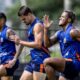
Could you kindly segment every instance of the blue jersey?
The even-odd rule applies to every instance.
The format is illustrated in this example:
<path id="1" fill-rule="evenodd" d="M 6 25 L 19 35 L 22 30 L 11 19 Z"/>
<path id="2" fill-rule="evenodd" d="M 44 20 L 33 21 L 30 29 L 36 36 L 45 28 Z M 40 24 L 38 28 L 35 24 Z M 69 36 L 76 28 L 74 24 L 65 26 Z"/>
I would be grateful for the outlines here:
<path id="1" fill-rule="evenodd" d="M 9 59 L 13 58 L 13 57 L 16 52 L 15 45 L 15 43 L 11 41 L 7 38 L 7 34 L 6 34 L 8 27 L 5 25 L 4 24 L 2 31 L 0 33 L 0 57 L 1 63 L 4 63 L 9 57 Z"/>
<path id="2" fill-rule="evenodd" d="M 69 58 L 73 60 L 76 59 L 80 59 L 79 57 L 80 53 L 80 42 L 77 40 L 73 40 L 71 36 L 70 37 L 70 33 L 71 29 L 75 28 L 71 25 L 73 24 L 69 24 L 66 29 L 65 31 L 61 30 L 58 32 L 57 37 L 57 38 L 59 42 L 62 55 L 64 58 Z"/>
<path id="3" fill-rule="evenodd" d="M 41 62 L 43 61 L 39 61 L 45 59 L 47 57 L 49 57 L 48 51 L 49 52 L 47 48 L 46 49 L 42 43 L 42 48 L 40 49 L 35 48 L 31 48 L 30 53 L 32 59 L 36 59 L 40 62 Z M 41 21 L 37 18 L 36 18 L 30 26 L 28 30 L 28 40 L 29 42 L 33 42 L 34 41 L 34 37 L 33 30 L 35 24 L 37 23 L 41 23 L 43 26 L 43 22 Z"/>

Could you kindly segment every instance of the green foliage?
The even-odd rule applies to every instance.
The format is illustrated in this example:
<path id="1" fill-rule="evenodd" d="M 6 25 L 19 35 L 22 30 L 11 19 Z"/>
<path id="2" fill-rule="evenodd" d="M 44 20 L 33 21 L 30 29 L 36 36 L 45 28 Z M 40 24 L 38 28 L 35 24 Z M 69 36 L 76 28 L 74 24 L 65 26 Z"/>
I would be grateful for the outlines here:
<path id="1" fill-rule="evenodd" d="M 37 16 L 41 17 L 45 14 L 51 15 L 49 16 L 53 19 L 55 19 L 58 15 L 59 17 L 59 14 L 62 9 L 63 5 L 62 4 L 63 0 L 59 1 L 60 0 L 42 0 L 44 1 L 38 0 L 28 0 L 28 5 L 33 11 Z M 56 4 L 56 5 L 55 6 L 55 4 Z"/>
<path id="2" fill-rule="evenodd" d="M 80 20 L 80 0 L 74 0 L 73 3 L 72 8 L 77 17 L 78 20 Z"/>
<path id="3" fill-rule="evenodd" d="M 31 59 L 30 55 L 26 55 L 28 56 L 25 56 L 25 59 L 28 63 Z"/>
<path id="4" fill-rule="evenodd" d="M 26 0 L 27 4 L 27 6 L 29 6 L 32 10 L 35 15 L 42 19 L 42 17 L 46 14 L 50 15 L 50 18 L 54 20 L 58 19 L 61 14 L 61 12 L 62 12 L 64 7 L 63 4 L 63 0 Z M 20 7 L 21 6 L 20 1 L 17 0 L 15 4 L 11 7 L 7 9 L 6 9 L 8 17 L 8 19 L 10 19 L 13 23 L 13 27 L 19 28 L 20 24 L 20 21 L 17 15 L 17 13 Z M 73 7 L 72 5 L 73 10 L 76 14 L 79 20 L 80 20 L 80 9 L 79 11 L 80 7 L 80 1 L 78 0 L 74 0 L 73 3 Z"/>
<path id="5" fill-rule="evenodd" d="M 51 57 L 61 57 L 60 51 L 59 53 L 55 52 L 52 52 L 51 55 Z"/>
<path id="6" fill-rule="evenodd" d="M 7 11 L 6 10 L 7 14 L 7 18 L 13 22 L 12 27 L 17 28 L 19 28 L 20 24 L 20 21 L 18 17 L 18 11 L 20 7 L 20 4 L 19 3 L 15 3 L 17 4 L 13 4 L 15 5 L 11 7 L 6 9 Z"/>

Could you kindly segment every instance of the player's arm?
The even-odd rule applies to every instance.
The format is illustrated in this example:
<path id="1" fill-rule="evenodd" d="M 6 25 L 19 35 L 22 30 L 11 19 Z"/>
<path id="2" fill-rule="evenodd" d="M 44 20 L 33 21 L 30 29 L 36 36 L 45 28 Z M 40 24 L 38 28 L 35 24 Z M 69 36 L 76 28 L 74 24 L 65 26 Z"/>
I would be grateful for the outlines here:
<path id="1" fill-rule="evenodd" d="M 50 38 L 49 38 L 48 34 L 48 30 L 51 25 L 52 25 L 53 21 L 50 20 L 48 15 L 45 15 L 44 18 L 44 44 L 46 47 L 50 47 L 51 46 L 57 42 L 57 33 Z"/>
<path id="2" fill-rule="evenodd" d="M 19 45 L 19 48 L 13 59 L 8 61 L 8 68 L 12 68 L 15 64 L 17 60 L 23 49 L 23 46 L 21 45 Z"/>
<path id="3" fill-rule="evenodd" d="M 57 37 L 57 33 L 56 33 L 52 36 L 50 37 L 46 34 L 48 34 L 48 30 L 44 30 L 44 44 L 46 47 L 50 47 L 58 42 Z"/>
<path id="4" fill-rule="evenodd" d="M 76 29 L 72 29 L 70 32 L 71 37 L 75 40 L 76 40 L 80 41 L 80 30 Z"/>
<path id="5" fill-rule="evenodd" d="M 19 38 L 12 29 L 8 29 L 7 32 L 7 38 L 11 41 L 15 42 L 15 43 L 20 40 Z M 14 65 L 16 62 L 18 58 L 22 51 L 23 47 L 22 45 L 19 45 L 18 51 L 16 53 L 13 59 L 9 61 L 8 62 L 9 65 L 8 66 L 10 69 L 13 65 L 14 67 Z"/>
<path id="6" fill-rule="evenodd" d="M 7 32 L 7 36 L 9 40 L 15 42 L 15 43 L 19 41 L 20 41 L 20 39 L 15 33 L 12 29 L 8 29 Z M 19 45 L 18 51 L 15 55 L 14 58 L 17 59 L 18 59 L 18 58 L 22 51 L 23 47 L 22 45 Z"/>
<path id="7" fill-rule="evenodd" d="M 6 35 L 8 39 L 8 40 L 12 41 L 16 43 L 16 41 L 19 41 L 19 38 L 12 29 L 8 29 Z"/>
<path id="8" fill-rule="evenodd" d="M 41 48 L 42 44 L 43 32 L 43 25 L 39 23 L 37 23 L 34 27 L 33 32 L 35 40 L 33 42 L 29 42 L 21 40 L 20 41 L 19 43 L 22 45 L 33 48 Z"/>
<path id="9" fill-rule="evenodd" d="M 14 57 L 14 58 L 16 61 L 19 57 L 24 47 L 23 45 L 19 45 L 19 46 L 18 50 Z"/>

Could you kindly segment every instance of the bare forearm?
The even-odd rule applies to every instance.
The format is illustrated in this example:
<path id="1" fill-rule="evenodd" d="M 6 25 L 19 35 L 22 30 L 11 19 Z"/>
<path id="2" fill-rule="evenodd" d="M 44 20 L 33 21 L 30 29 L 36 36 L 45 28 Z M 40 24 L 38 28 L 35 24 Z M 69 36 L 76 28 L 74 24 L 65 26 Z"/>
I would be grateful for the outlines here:
<path id="1" fill-rule="evenodd" d="M 47 47 L 51 46 L 50 45 L 50 40 L 48 36 L 48 30 L 46 29 L 44 29 L 44 45 Z"/>
<path id="2" fill-rule="evenodd" d="M 40 48 L 42 46 L 38 43 L 40 42 L 29 42 L 20 40 L 20 44 L 31 48 Z"/>
<path id="3" fill-rule="evenodd" d="M 20 45 L 18 50 L 14 57 L 14 59 L 18 59 L 18 58 L 22 51 L 24 46 Z"/>

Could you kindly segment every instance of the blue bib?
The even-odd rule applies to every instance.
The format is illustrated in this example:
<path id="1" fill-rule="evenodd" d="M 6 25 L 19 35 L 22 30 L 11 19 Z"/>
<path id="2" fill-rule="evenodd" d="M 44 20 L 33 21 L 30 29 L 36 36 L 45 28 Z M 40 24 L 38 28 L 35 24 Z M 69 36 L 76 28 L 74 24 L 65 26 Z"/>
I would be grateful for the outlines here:
<path id="1" fill-rule="evenodd" d="M 62 30 L 59 31 L 57 35 L 58 40 L 60 45 L 61 52 L 63 57 L 66 58 L 76 59 L 78 57 L 76 56 L 77 54 L 80 55 L 80 42 L 77 40 L 73 40 L 71 36 L 70 37 L 70 32 L 74 27 L 73 28 L 72 24 L 69 24 L 67 27 L 65 32 Z"/>

